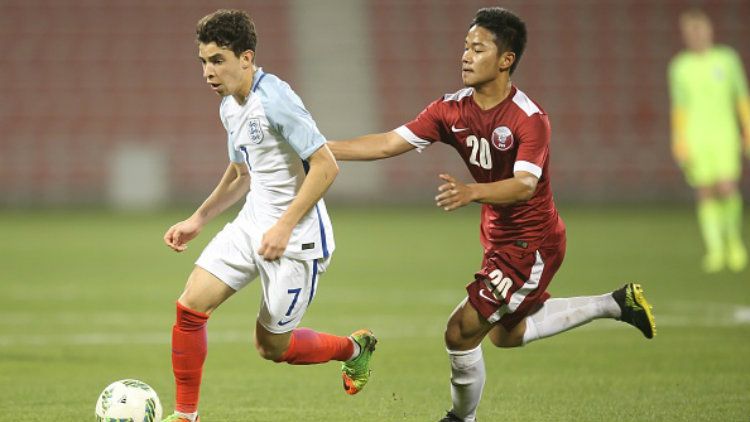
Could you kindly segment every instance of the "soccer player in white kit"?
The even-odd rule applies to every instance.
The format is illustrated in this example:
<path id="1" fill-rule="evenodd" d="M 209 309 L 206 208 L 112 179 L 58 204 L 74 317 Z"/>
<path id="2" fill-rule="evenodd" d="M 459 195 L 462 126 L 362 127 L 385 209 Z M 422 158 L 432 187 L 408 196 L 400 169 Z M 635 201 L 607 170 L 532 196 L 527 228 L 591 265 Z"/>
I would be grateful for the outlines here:
<path id="1" fill-rule="evenodd" d="M 246 201 L 238 216 L 215 236 L 200 256 L 177 303 L 177 315 L 172 338 L 172 360 L 176 386 L 176 411 L 164 421 L 198 421 L 198 403 L 203 364 L 207 353 L 206 323 L 210 314 L 229 297 L 260 276 L 263 295 L 256 323 L 255 342 L 259 354 L 265 359 L 292 364 L 314 364 L 335 360 L 342 361 L 342 376 L 346 393 L 358 393 L 369 379 L 369 363 L 377 341 L 369 330 L 359 330 L 349 336 L 337 336 L 297 327 L 315 295 L 318 278 L 326 269 L 334 248 L 332 228 L 322 197 L 337 175 L 338 167 L 321 133 L 299 98 L 286 83 L 255 65 L 256 37 L 254 25 L 247 13 L 235 10 L 218 10 L 197 22 L 197 39 L 204 77 L 213 90 L 221 96 L 220 117 L 228 135 L 227 142 L 230 162 L 220 183 L 192 216 L 170 227 L 164 235 L 164 243 L 177 252 L 185 251 L 188 242 L 197 236 L 206 223 L 246 195 Z"/>

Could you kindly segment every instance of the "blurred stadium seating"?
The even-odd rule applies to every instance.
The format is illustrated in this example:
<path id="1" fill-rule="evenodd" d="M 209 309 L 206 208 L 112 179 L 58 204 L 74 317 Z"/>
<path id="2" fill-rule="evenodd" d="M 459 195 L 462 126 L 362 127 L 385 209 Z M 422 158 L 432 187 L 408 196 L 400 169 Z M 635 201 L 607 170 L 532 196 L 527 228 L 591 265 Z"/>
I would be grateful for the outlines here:
<path id="1" fill-rule="evenodd" d="M 349 56 L 345 49 L 321 58 L 298 54 L 310 45 L 348 35 L 337 31 L 339 18 L 334 0 L 322 3 L 331 25 L 303 28 L 306 21 L 290 17 L 304 0 L 253 1 L 37 0 L 4 0 L 0 5 L 0 37 L 7 50 L 0 60 L 3 84 L 0 89 L 0 205 L 100 203 L 106 199 L 112 156 L 118 145 L 129 144 L 158 147 L 167 151 L 170 201 L 185 202 L 205 197 L 226 167 L 225 135 L 218 119 L 218 101 L 203 83 L 193 41 L 196 20 L 219 7 L 245 8 L 253 15 L 259 32 L 258 63 L 288 81 L 306 99 L 348 87 L 303 77 L 313 61 L 346 62 Z M 553 181 L 559 199 L 593 201 L 686 200 L 690 193 L 669 156 L 668 100 L 665 74 L 668 61 L 681 46 L 675 16 L 691 2 L 630 0 L 593 2 L 589 0 L 545 1 L 511 0 L 501 4 L 519 13 L 529 25 L 529 45 L 513 80 L 550 113 L 553 127 Z M 366 116 L 377 130 L 389 130 L 414 117 L 429 101 L 460 87 L 458 66 L 465 32 L 475 10 L 488 3 L 471 0 L 357 0 L 370 49 L 359 68 L 369 70 L 371 90 L 352 93 L 352 104 L 327 104 L 306 100 L 324 133 L 331 138 L 357 135 L 360 131 L 339 122 L 340 110 L 368 103 L 376 115 Z M 371 176 L 381 180 L 369 197 L 400 201 L 429 199 L 435 189 L 437 172 L 447 170 L 466 175 L 452 149 L 432 147 L 423 157 L 402 157 L 382 163 Z M 715 22 L 717 41 L 733 46 L 750 66 L 750 1 L 714 0 L 704 6 Z M 343 201 L 348 198 L 334 189 L 331 195 Z"/>

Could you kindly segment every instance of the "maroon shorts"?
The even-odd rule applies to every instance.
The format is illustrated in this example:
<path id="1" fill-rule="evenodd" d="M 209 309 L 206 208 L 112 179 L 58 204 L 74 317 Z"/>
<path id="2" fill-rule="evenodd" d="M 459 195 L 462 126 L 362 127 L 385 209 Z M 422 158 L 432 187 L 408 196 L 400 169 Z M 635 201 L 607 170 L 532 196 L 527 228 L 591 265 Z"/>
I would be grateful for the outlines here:
<path id="1" fill-rule="evenodd" d="M 566 244 L 564 235 L 551 245 L 542 244 L 537 250 L 519 253 L 515 251 L 487 250 L 484 256 L 481 270 L 475 274 L 475 280 L 466 286 L 468 299 L 477 311 L 490 323 L 498 322 L 509 331 L 528 315 L 536 311 L 550 296 L 546 291 L 549 284 L 562 263 L 565 253 Z"/>

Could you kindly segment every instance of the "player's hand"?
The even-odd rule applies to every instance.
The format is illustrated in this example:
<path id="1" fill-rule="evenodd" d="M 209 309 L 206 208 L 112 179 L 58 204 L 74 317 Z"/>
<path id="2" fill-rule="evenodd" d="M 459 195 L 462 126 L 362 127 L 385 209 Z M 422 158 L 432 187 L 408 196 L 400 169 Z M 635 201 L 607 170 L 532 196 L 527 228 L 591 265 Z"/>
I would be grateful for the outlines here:
<path id="1" fill-rule="evenodd" d="M 163 237 L 165 244 L 176 252 L 181 252 L 187 249 L 187 243 L 198 235 L 202 229 L 203 226 L 199 222 L 192 218 L 179 222 L 169 228 Z"/>
<path id="2" fill-rule="evenodd" d="M 675 161 L 680 167 L 684 167 L 688 163 L 689 157 L 689 152 L 687 146 L 687 142 L 683 141 L 673 143 L 672 148 L 672 154 Z"/>
<path id="3" fill-rule="evenodd" d="M 438 187 L 439 194 L 435 197 L 436 205 L 446 211 L 451 211 L 464 206 L 473 201 L 473 192 L 469 186 L 456 180 L 455 178 L 448 174 L 440 174 L 439 178 L 446 182 Z"/>
<path id="4" fill-rule="evenodd" d="M 281 257 L 286 249 L 292 232 L 293 227 L 289 228 L 276 222 L 268 231 L 264 233 L 258 252 L 265 260 L 275 260 Z"/>

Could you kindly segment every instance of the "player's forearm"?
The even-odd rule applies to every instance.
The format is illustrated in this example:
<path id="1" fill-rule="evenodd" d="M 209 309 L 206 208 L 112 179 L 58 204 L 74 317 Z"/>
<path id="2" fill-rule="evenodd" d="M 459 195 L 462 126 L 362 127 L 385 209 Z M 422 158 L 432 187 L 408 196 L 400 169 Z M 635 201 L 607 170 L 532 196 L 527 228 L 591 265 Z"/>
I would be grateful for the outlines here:
<path id="1" fill-rule="evenodd" d="M 671 112 L 671 148 L 673 157 L 678 163 L 682 163 L 688 159 L 686 135 L 686 119 L 684 111 L 680 108 L 676 106 L 673 106 Z"/>
<path id="2" fill-rule="evenodd" d="M 291 229 L 297 225 L 303 216 L 307 214 L 324 195 L 335 179 L 338 174 L 339 170 L 335 160 L 325 146 L 326 150 L 322 151 L 320 150 L 311 156 L 309 161 L 310 167 L 305 179 L 295 197 L 286 211 L 282 215 L 277 223 Z"/>
<path id="3" fill-rule="evenodd" d="M 528 201 L 533 195 L 536 188 L 536 181 L 525 177 L 515 177 L 491 183 L 476 183 L 468 185 L 472 191 L 472 201 L 486 204 L 507 205 Z"/>
<path id="4" fill-rule="evenodd" d="M 328 145 L 331 151 L 337 160 L 348 161 L 365 161 L 381 159 L 391 157 L 413 149 L 413 146 L 407 143 L 394 132 L 371 134 L 362 136 L 348 140 L 332 141 L 328 141 Z"/>
<path id="5" fill-rule="evenodd" d="M 673 145 L 678 144 L 684 142 L 686 121 L 684 111 L 677 107 L 673 107 L 671 111 L 671 137 Z"/>
<path id="6" fill-rule="evenodd" d="M 250 178 L 249 173 L 244 166 L 239 167 L 232 164 L 228 168 L 221 180 L 214 190 L 209 196 L 194 213 L 192 217 L 198 220 L 201 224 L 205 224 L 234 204 L 246 195 L 249 190 L 249 182 Z"/>

